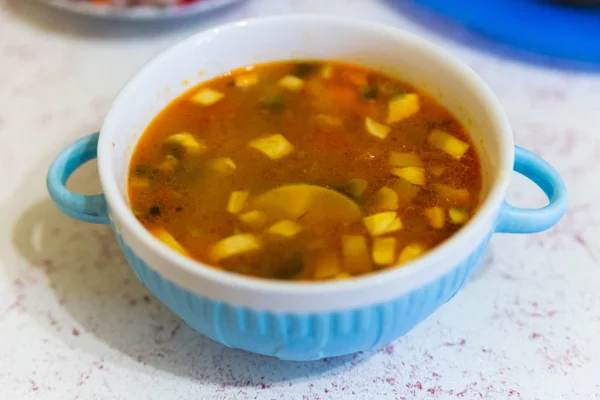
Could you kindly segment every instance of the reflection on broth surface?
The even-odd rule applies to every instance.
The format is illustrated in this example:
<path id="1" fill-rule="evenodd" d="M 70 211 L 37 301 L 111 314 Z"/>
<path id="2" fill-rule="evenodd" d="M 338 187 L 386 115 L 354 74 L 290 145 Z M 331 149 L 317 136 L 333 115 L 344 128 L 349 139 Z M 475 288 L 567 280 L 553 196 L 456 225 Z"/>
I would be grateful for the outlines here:
<path id="1" fill-rule="evenodd" d="M 265 278 L 303 280 L 343 279 L 406 263 L 448 238 L 470 219 L 478 204 L 481 183 L 480 162 L 468 136 L 455 118 L 427 94 L 376 71 L 340 62 L 283 62 L 245 67 L 199 85 L 172 102 L 153 120 L 137 145 L 131 162 L 128 185 L 132 211 L 154 236 L 184 255 L 225 270 Z"/>

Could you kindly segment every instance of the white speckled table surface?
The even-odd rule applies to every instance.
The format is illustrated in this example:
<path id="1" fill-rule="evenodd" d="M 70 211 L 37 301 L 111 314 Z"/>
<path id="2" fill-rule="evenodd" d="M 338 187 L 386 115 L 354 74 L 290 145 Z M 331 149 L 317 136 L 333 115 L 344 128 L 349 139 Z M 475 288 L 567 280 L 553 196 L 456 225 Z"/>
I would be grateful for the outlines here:
<path id="1" fill-rule="evenodd" d="M 0 399 L 418 399 L 600 399 L 600 217 L 596 167 L 600 162 L 600 75 L 597 71 L 508 50 L 390 0 L 288 0 L 251 0 L 206 17 L 166 24 L 126 25 L 81 18 L 48 9 L 26 0 L 0 0 Z M 128 267 L 109 228 L 77 222 L 66 217 L 52 206 L 45 189 L 45 171 L 58 151 L 73 140 L 98 129 L 110 103 L 128 77 L 159 50 L 202 28 L 249 16 L 307 12 L 353 16 L 389 23 L 415 32 L 451 50 L 483 77 L 499 97 L 513 125 L 517 143 L 542 155 L 561 172 L 570 191 L 570 209 L 561 223 L 546 233 L 527 236 L 495 236 L 485 262 L 463 291 L 410 333 L 381 351 L 310 363 L 289 363 L 226 348 L 195 333 L 150 295 Z M 542 204 L 542 194 L 526 179 L 516 178 L 508 196 L 515 204 L 533 206 Z M 73 188 L 90 192 L 100 189 L 93 164 L 77 173 L 72 180 Z"/>

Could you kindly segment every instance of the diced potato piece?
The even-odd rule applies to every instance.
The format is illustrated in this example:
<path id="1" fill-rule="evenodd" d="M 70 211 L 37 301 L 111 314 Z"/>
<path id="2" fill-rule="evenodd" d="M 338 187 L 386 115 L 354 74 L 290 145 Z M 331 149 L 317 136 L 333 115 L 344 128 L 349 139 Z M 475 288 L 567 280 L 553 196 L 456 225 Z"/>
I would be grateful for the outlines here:
<path id="1" fill-rule="evenodd" d="M 445 224 L 446 217 L 444 209 L 438 206 L 433 206 L 435 207 L 428 208 L 424 210 L 424 214 L 428 219 L 431 226 L 436 229 L 442 229 Z"/>
<path id="2" fill-rule="evenodd" d="M 223 176 L 227 176 L 233 174 L 236 169 L 236 165 L 232 159 L 227 157 L 218 158 L 208 161 L 208 168 L 218 173 Z"/>
<path id="3" fill-rule="evenodd" d="M 442 165 L 433 165 L 429 167 L 429 171 L 432 175 L 436 177 L 440 177 L 443 173 L 445 171 L 446 167 Z"/>
<path id="4" fill-rule="evenodd" d="M 304 82 L 302 79 L 297 77 L 293 75 L 287 75 L 285 76 L 279 80 L 278 84 L 279 86 L 291 91 L 298 91 L 302 89 Z"/>
<path id="5" fill-rule="evenodd" d="M 365 127 L 368 133 L 376 137 L 381 139 L 385 139 L 391 130 L 391 128 L 385 125 L 378 123 L 370 118 L 366 116 L 365 123 Z"/>
<path id="6" fill-rule="evenodd" d="M 368 185 L 367 181 L 360 178 L 356 178 L 351 180 L 341 187 L 340 190 L 349 195 L 355 198 L 360 198 L 366 189 Z"/>
<path id="7" fill-rule="evenodd" d="M 158 166 L 158 168 L 162 173 L 169 174 L 173 173 L 175 169 L 175 167 L 178 163 L 179 162 L 176 157 L 170 154 L 167 154 L 165 158 Z"/>
<path id="8" fill-rule="evenodd" d="M 373 206 L 376 210 L 381 211 L 393 211 L 398 209 L 399 205 L 398 194 L 394 190 L 387 187 L 382 187 L 375 195 Z"/>
<path id="9" fill-rule="evenodd" d="M 420 104 L 418 95 L 414 93 L 410 93 L 408 94 L 402 94 L 392 97 L 388 104 L 388 112 L 387 123 L 389 124 L 401 121 L 417 113 L 420 109 Z"/>
<path id="10" fill-rule="evenodd" d="M 268 221 L 267 215 L 263 212 L 258 210 L 254 210 L 241 214 L 238 219 L 246 226 L 251 229 L 261 229 L 265 227 Z"/>
<path id="11" fill-rule="evenodd" d="M 281 236 L 286 238 L 290 238 L 295 236 L 304 229 L 300 224 L 299 224 L 291 220 L 283 220 L 276 223 L 269 228 L 268 228 L 267 232 L 271 234 Z"/>
<path id="12" fill-rule="evenodd" d="M 227 207 L 227 211 L 232 214 L 237 214 L 243 209 L 245 205 L 249 195 L 248 191 L 233 191 L 230 196 L 228 202 Z"/>
<path id="13" fill-rule="evenodd" d="M 421 167 L 422 163 L 420 158 L 417 154 L 409 152 L 391 152 L 389 158 L 389 163 L 394 167 Z"/>
<path id="14" fill-rule="evenodd" d="M 458 225 L 463 224 L 469 220 L 469 214 L 467 210 L 463 208 L 450 208 L 448 212 L 450 219 L 451 222 Z"/>
<path id="15" fill-rule="evenodd" d="M 389 265 L 395 262 L 395 257 L 396 239 L 392 237 L 386 237 L 384 238 L 375 238 L 373 241 L 372 256 L 373 262 L 377 265 Z"/>
<path id="16" fill-rule="evenodd" d="M 419 185 L 414 185 L 403 179 L 397 179 L 391 186 L 398 196 L 398 201 L 399 205 L 412 201 L 419 193 L 421 189 Z"/>
<path id="17" fill-rule="evenodd" d="M 315 273 L 314 275 L 315 279 L 325 279 L 332 278 L 339 274 L 341 271 L 340 261 L 338 255 L 333 251 L 323 251 L 318 254 L 315 263 Z"/>
<path id="18" fill-rule="evenodd" d="M 204 141 L 197 139 L 190 133 L 186 132 L 171 135 L 165 139 L 164 144 L 169 147 L 171 146 L 176 147 L 180 149 L 187 154 L 200 154 L 206 151 L 207 147 Z"/>
<path id="19" fill-rule="evenodd" d="M 392 174 L 401 178 L 415 185 L 419 185 L 421 186 L 425 185 L 426 181 L 425 169 L 421 167 L 404 167 L 400 168 L 392 168 Z"/>
<path id="20" fill-rule="evenodd" d="M 258 209 L 263 211 L 273 220 L 289 219 L 294 220 L 301 218 L 303 223 L 310 224 L 318 223 L 322 224 L 331 221 L 355 221 L 361 219 L 362 213 L 355 201 L 344 195 L 334 190 L 315 185 L 301 184 L 290 184 L 281 186 L 270 190 L 258 196 L 252 201 L 253 209 Z"/>
<path id="21" fill-rule="evenodd" d="M 214 104 L 219 101 L 224 97 L 224 94 L 218 91 L 208 88 L 204 88 L 191 97 L 192 102 L 201 104 L 207 106 Z"/>
<path id="22" fill-rule="evenodd" d="M 241 88 L 245 88 L 256 85 L 259 81 L 259 77 L 257 73 L 248 73 L 250 74 L 245 74 L 237 77 L 235 80 L 235 86 Z"/>
<path id="23" fill-rule="evenodd" d="M 319 72 L 320 77 L 324 79 L 327 79 L 331 78 L 333 70 L 332 66 L 330 64 L 326 64 L 322 66 Z"/>
<path id="24" fill-rule="evenodd" d="M 402 229 L 402 223 L 399 217 L 396 212 L 391 211 L 389 212 L 383 212 L 371 215 L 363 219 L 365 225 L 372 237 L 373 236 L 379 236 L 390 233 L 395 232 Z"/>
<path id="25" fill-rule="evenodd" d="M 411 261 L 419 257 L 423 254 L 425 250 L 424 246 L 418 243 L 413 243 L 413 244 L 406 245 L 400 253 L 397 263 L 402 264 Z"/>
<path id="26" fill-rule="evenodd" d="M 460 159 L 469 148 L 469 144 L 457 138 L 446 132 L 436 129 L 435 129 L 430 132 L 428 139 L 428 142 L 435 147 L 445 152 L 456 159 Z"/>
<path id="27" fill-rule="evenodd" d="M 372 265 L 367 246 L 367 240 L 364 236 L 354 235 L 344 235 L 342 238 L 342 251 L 344 262 L 344 269 L 353 274 L 367 273 L 372 270 Z"/>
<path id="28" fill-rule="evenodd" d="M 458 205 L 469 205 L 471 200 L 469 190 L 462 188 L 456 188 L 448 185 L 442 184 L 435 184 L 434 188 L 438 195 L 444 198 L 447 202 Z"/>
<path id="29" fill-rule="evenodd" d="M 174 250 L 185 256 L 189 256 L 189 254 L 185 248 L 165 229 L 161 227 L 150 229 L 150 233 L 169 247 Z"/>
<path id="30" fill-rule="evenodd" d="M 290 154 L 294 150 L 294 146 L 281 134 L 273 134 L 273 135 L 251 140 L 249 146 L 261 152 L 271 159 L 274 160 L 278 160 Z"/>
<path id="31" fill-rule="evenodd" d="M 149 179 L 140 177 L 132 177 L 129 181 L 129 185 L 133 188 L 140 190 L 146 189 L 150 187 L 150 183 Z"/>
<path id="32" fill-rule="evenodd" d="M 241 233 L 243 234 L 236 234 L 221 240 L 214 245 L 211 250 L 211 257 L 216 263 L 224 259 L 258 250 L 262 247 L 260 241 L 254 234 Z"/>

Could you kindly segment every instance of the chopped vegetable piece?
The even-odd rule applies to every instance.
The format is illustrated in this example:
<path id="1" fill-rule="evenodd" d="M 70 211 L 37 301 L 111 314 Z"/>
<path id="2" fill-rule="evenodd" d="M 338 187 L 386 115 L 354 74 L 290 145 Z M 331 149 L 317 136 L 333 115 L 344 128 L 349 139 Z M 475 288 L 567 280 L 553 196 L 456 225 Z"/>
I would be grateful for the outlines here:
<path id="1" fill-rule="evenodd" d="M 365 125 L 367 132 L 376 137 L 381 139 L 385 139 L 391 130 L 391 128 L 385 125 L 376 122 L 367 116 L 365 120 Z"/>
<path id="2" fill-rule="evenodd" d="M 245 88 L 256 85 L 259 81 L 259 77 L 257 73 L 249 73 L 251 74 L 247 74 L 236 77 L 235 81 L 235 85 L 236 87 Z"/>
<path id="3" fill-rule="evenodd" d="M 435 184 L 434 188 L 438 195 L 444 198 L 448 202 L 452 204 L 461 205 L 469 205 L 471 200 L 469 190 L 462 188 L 456 188 L 448 185 L 442 184 Z"/>
<path id="4" fill-rule="evenodd" d="M 242 234 L 236 234 L 221 240 L 214 245 L 211 250 L 211 257 L 216 263 L 224 259 L 258 250 L 261 248 L 261 241 L 253 234 L 244 233 Z"/>
<path id="5" fill-rule="evenodd" d="M 130 178 L 129 183 L 132 187 L 138 189 L 138 190 L 145 189 L 149 188 L 150 184 L 150 182 L 148 178 L 143 178 L 135 176 Z"/>
<path id="6" fill-rule="evenodd" d="M 394 167 L 421 167 L 422 163 L 420 158 L 417 154 L 408 152 L 391 152 L 389 158 L 389 163 Z"/>
<path id="7" fill-rule="evenodd" d="M 164 161 L 163 161 L 158 165 L 158 169 L 163 173 L 166 174 L 170 174 L 174 172 L 175 168 L 179 161 L 176 157 L 171 154 L 167 154 Z"/>
<path id="8" fill-rule="evenodd" d="M 333 251 L 323 251 L 318 254 L 315 263 L 315 273 L 314 275 L 315 279 L 326 279 L 334 277 L 341 272 L 340 260 L 337 254 Z"/>
<path id="9" fill-rule="evenodd" d="M 274 160 L 278 160 L 290 154 L 294 150 L 294 146 L 283 136 L 280 134 L 273 134 L 273 135 L 251 140 L 249 146 L 261 152 L 271 159 Z"/>
<path id="10" fill-rule="evenodd" d="M 320 63 L 310 62 L 298 62 L 294 67 L 291 72 L 291 74 L 297 77 L 301 78 L 305 78 L 311 75 L 317 71 Z"/>
<path id="11" fill-rule="evenodd" d="M 246 226 L 251 229 L 255 229 L 256 230 L 261 229 L 265 227 L 268 221 L 267 215 L 263 211 L 254 210 L 241 214 L 238 219 Z"/>
<path id="12" fill-rule="evenodd" d="M 218 158 L 208 161 L 208 168 L 218 173 L 223 176 L 227 176 L 232 174 L 236 169 L 236 165 L 232 159 L 227 157 Z"/>
<path id="13" fill-rule="evenodd" d="M 443 173 L 445 171 L 446 167 L 442 165 L 433 165 L 429 167 L 429 171 L 432 175 L 436 177 L 440 177 Z"/>
<path id="14" fill-rule="evenodd" d="M 150 215 L 153 216 L 159 216 L 160 214 L 160 207 L 156 206 L 152 206 L 149 210 Z"/>
<path id="15" fill-rule="evenodd" d="M 291 91 L 298 91 L 302 89 L 304 82 L 302 79 L 292 75 L 287 75 L 280 79 L 278 83 L 279 86 Z"/>
<path id="16" fill-rule="evenodd" d="M 397 210 L 399 206 L 399 202 L 398 195 L 394 190 L 388 187 L 382 187 L 375 195 L 373 206 L 376 210 L 381 211 L 392 211 Z"/>
<path id="17" fill-rule="evenodd" d="M 368 83 L 368 78 L 366 72 L 358 70 L 347 70 L 342 73 L 342 77 L 346 80 L 349 81 L 355 85 L 360 86 L 366 86 Z"/>
<path id="18" fill-rule="evenodd" d="M 415 185 L 421 185 L 419 186 L 425 185 L 426 181 L 425 169 L 420 167 L 405 167 L 401 168 L 392 168 L 392 174 L 396 176 L 400 177 L 411 183 Z"/>
<path id="19" fill-rule="evenodd" d="M 353 274 L 360 274 L 370 272 L 372 269 L 372 264 L 367 245 L 367 240 L 364 236 L 344 235 L 342 238 L 342 251 L 344 262 L 344 269 Z"/>
<path id="20" fill-rule="evenodd" d="M 215 90 L 208 88 L 204 88 L 197 93 L 191 97 L 191 101 L 197 103 L 207 106 L 214 104 L 224 98 L 224 94 Z"/>
<path id="21" fill-rule="evenodd" d="M 317 223 L 322 224 L 328 221 L 355 221 L 361 219 L 361 211 L 355 202 L 348 197 L 333 190 L 314 185 L 299 184 L 284 185 L 268 191 L 255 198 L 252 204 L 254 209 L 262 210 L 273 220 L 289 219 L 294 220 L 300 220 L 307 223 Z"/>
<path id="22" fill-rule="evenodd" d="M 246 202 L 249 195 L 248 191 L 233 191 L 230 196 L 228 202 L 227 207 L 227 211 L 232 214 L 238 214 L 244 207 Z"/>
<path id="23" fill-rule="evenodd" d="M 295 236 L 303 230 L 303 227 L 299 224 L 291 220 L 283 220 L 276 223 L 270 227 L 267 231 L 268 233 L 280 236 L 287 238 L 290 238 Z"/>
<path id="24" fill-rule="evenodd" d="M 322 66 L 319 72 L 319 74 L 323 79 L 327 79 L 331 78 L 333 70 L 332 66 L 329 64 L 327 64 Z"/>
<path id="25" fill-rule="evenodd" d="M 420 109 L 420 104 L 418 95 L 414 93 L 408 94 L 401 94 L 391 98 L 388 104 L 388 112 L 387 123 L 389 124 L 401 121 L 417 113 Z"/>
<path id="26" fill-rule="evenodd" d="M 167 151 L 171 152 L 173 156 L 181 158 L 182 154 L 200 154 L 206 151 L 207 147 L 204 141 L 195 138 L 191 133 L 185 132 L 171 135 L 164 140 L 164 145 Z"/>
<path id="27" fill-rule="evenodd" d="M 368 100 L 372 100 L 376 99 L 378 92 L 377 88 L 371 87 L 365 87 L 360 89 L 359 90 L 359 91 L 361 98 L 368 101 Z"/>
<path id="28" fill-rule="evenodd" d="M 411 261 L 419 257 L 424 253 L 425 249 L 421 244 L 417 243 L 406 245 L 400 253 L 397 263 L 402 264 Z"/>
<path id="29" fill-rule="evenodd" d="M 433 207 L 424 209 L 424 214 L 428 219 L 431 226 L 436 229 L 442 229 L 444 226 L 446 217 L 444 209 L 438 206 Z"/>
<path id="30" fill-rule="evenodd" d="M 397 192 L 399 205 L 409 202 L 416 198 L 419 193 L 421 189 L 420 186 L 411 184 L 411 183 L 403 179 L 398 179 L 391 185 L 396 194 Z"/>
<path id="31" fill-rule="evenodd" d="M 380 90 L 383 94 L 384 94 L 388 96 L 395 96 L 401 94 L 405 94 L 406 92 L 406 88 L 401 84 L 397 82 L 391 81 L 387 81 L 378 86 Z"/>
<path id="32" fill-rule="evenodd" d="M 185 248 L 165 229 L 161 227 L 158 227 L 150 229 L 150 233 L 165 244 L 172 249 L 185 256 L 189 256 L 189 254 Z"/>
<path id="33" fill-rule="evenodd" d="M 366 189 L 368 185 L 367 181 L 360 178 L 356 178 L 351 180 L 345 184 L 340 188 L 341 191 L 355 198 L 360 198 Z"/>
<path id="34" fill-rule="evenodd" d="M 136 165 L 134 170 L 135 174 L 135 175 L 143 177 L 143 176 L 147 176 L 149 175 L 151 171 L 151 167 L 149 165 L 145 164 L 138 164 L 140 165 Z"/>
<path id="35" fill-rule="evenodd" d="M 386 237 L 384 238 L 375 238 L 373 241 L 372 256 L 373 262 L 377 265 L 389 265 L 395 262 L 395 257 L 396 239 L 392 237 Z"/>
<path id="36" fill-rule="evenodd" d="M 357 104 L 357 98 L 356 91 L 354 88 L 347 86 L 337 84 L 339 85 L 329 85 L 325 90 L 324 88 L 322 94 L 327 100 L 330 105 L 335 105 L 336 108 L 347 109 L 353 107 Z"/>
<path id="37" fill-rule="evenodd" d="M 277 268 L 275 272 L 275 278 L 280 279 L 293 279 L 299 276 L 304 270 L 305 264 L 304 254 L 300 252 L 294 252 L 291 256 L 282 261 L 280 265 L 277 265 Z"/>
<path id="38" fill-rule="evenodd" d="M 435 129 L 430 132 L 428 139 L 428 142 L 433 146 L 445 152 L 456 159 L 460 159 L 469 148 L 469 144 L 457 138 L 446 132 L 436 129 Z"/>
<path id="39" fill-rule="evenodd" d="M 468 221 L 469 217 L 469 214 L 467 210 L 463 208 L 450 208 L 448 212 L 451 222 L 455 224 L 463 224 Z"/>
<path id="40" fill-rule="evenodd" d="M 281 111 L 286 107 L 285 102 L 281 96 L 282 95 L 274 94 L 272 95 L 266 95 L 260 99 L 260 103 L 264 109 L 272 112 Z"/>
<path id="41" fill-rule="evenodd" d="M 402 229 L 402 223 L 399 217 L 396 212 L 390 211 L 392 212 L 383 212 L 371 215 L 363 219 L 365 225 L 372 237 L 373 236 L 380 236 L 386 234 L 395 232 Z"/>

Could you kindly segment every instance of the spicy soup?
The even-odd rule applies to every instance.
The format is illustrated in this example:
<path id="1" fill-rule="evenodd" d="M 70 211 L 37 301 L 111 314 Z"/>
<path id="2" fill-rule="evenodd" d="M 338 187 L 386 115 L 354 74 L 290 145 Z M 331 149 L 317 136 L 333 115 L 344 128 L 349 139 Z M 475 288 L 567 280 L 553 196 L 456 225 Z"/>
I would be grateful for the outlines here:
<path id="1" fill-rule="evenodd" d="M 193 88 L 172 102 L 151 122 L 134 151 L 129 171 L 128 188 L 132 211 L 154 236 L 183 255 L 221 269 L 262 278 L 293 280 L 320 280 L 348 278 L 403 264 L 420 256 L 455 233 L 470 219 L 478 205 L 482 182 L 480 163 L 470 139 L 459 122 L 428 94 L 379 72 L 340 62 L 305 62 L 283 62 L 250 66 L 224 74 Z"/>

